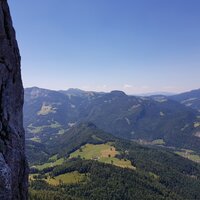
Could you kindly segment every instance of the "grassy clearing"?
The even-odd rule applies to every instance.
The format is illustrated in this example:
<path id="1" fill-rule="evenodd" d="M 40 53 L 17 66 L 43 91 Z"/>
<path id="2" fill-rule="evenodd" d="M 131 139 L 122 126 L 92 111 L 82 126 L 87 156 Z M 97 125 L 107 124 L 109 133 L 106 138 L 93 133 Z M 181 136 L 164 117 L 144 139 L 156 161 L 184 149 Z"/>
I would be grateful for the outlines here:
<path id="1" fill-rule="evenodd" d="M 62 184 L 70 184 L 79 183 L 86 180 L 87 178 L 87 174 L 82 174 L 76 171 L 68 173 L 67 173 L 51 178 L 53 177 L 50 177 L 48 173 L 44 175 L 47 177 L 45 178 L 41 178 L 37 177 L 41 175 L 37 174 L 30 174 L 29 176 L 29 180 L 30 182 L 36 180 L 43 180 L 52 185 L 56 186 Z"/>
<path id="2" fill-rule="evenodd" d="M 194 127 L 196 128 L 200 126 L 200 122 L 194 122 Z"/>
<path id="3" fill-rule="evenodd" d="M 197 131 L 195 134 L 196 137 L 200 137 L 200 131 Z"/>
<path id="4" fill-rule="evenodd" d="M 59 135 L 63 135 L 65 132 L 65 130 L 64 129 L 60 129 L 57 134 Z"/>
<path id="5" fill-rule="evenodd" d="M 40 111 L 36 114 L 39 115 L 47 115 L 51 113 L 56 113 L 56 108 L 54 108 L 50 105 L 47 105 L 43 104 Z"/>
<path id="6" fill-rule="evenodd" d="M 153 140 L 152 143 L 152 145 L 164 145 L 165 143 L 163 139 L 156 139 L 158 140 Z"/>
<path id="7" fill-rule="evenodd" d="M 61 126 L 58 122 L 54 121 L 52 124 L 48 125 L 41 126 L 37 126 L 37 127 L 32 125 L 31 123 L 28 127 L 29 132 L 34 133 L 32 134 L 37 134 L 42 132 L 45 128 L 60 128 Z"/>
<path id="8" fill-rule="evenodd" d="M 33 177 L 40 175 L 38 174 L 29 174 L 29 181 L 35 180 L 35 178 Z"/>
<path id="9" fill-rule="evenodd" d="M 136 140 L 131 140 L 134 141 L 142 145 L 165 145 L 165 141 L 162 139 L 158 139 L 151 141 L 144 140 L 140 139 Z"/>
<path id="10" fill-rule="evenodd" d="M 83 174 L 78 173 L 80 172 L 75 171 L 73 172 L 72 172 L 60 175 L 53 178 L 48 177 L 47 179 L 43 179 L 47 182 L 52 185 L 56 186 L 60 184 L 69 184 L 78 183 L 85 180 L 87 177 L 87 175 Z"/>
<path id="11" fill-rule="evenodd" d="M 46 168 L 51 167 L 57 166 L 63 164 L 64 160 L 64 158 L 59 158 L 61 159 L 56 160 L 53 162 L 43 163 L 45 164 L 33 166 L 34 167 L 38 169 L 38 170 L 42 170 Z"/>
<path id="12" fill-rule="evenodd" d="M 136 169 L 133 165 L 132 167 L 131 161 L 123 159 L 120 160 L 120 159 L 114 157 L 108 158 L 110 157 L 103 157 L 101 158 L 97 161 L 101 162 L 114 165 L 122 168 Z"/>
<path id="13" fill-rule="evenodd" d="M 41 139 L 38 137 L 34 137 L 29 139 L 29 140 L 36 142 L 41 143 Z"/>
<path id="14" fill-rule="evenodd" d="M 120 153 L 117 151 L 116 151 L 115 147 L 110 144 L 111 143 L 107 143 L 105 144 L 101 144 L 95 145 L 91 144 L 87 144 L 83 146 L 79 149 L 71 154 L 70 157 L 71 158 L 79 157 L 83 159 L 90 159 L 109 164 L 112 164 L 119 167 L 126 168 L 135 169 L 135 168 L 131 163 L 129 160 L 120 159 L 116 158 L 116 155 Z"/>
<path id="15" fill-rule="evenodd" d="M 175 153 L 183 157 L 198 163 L 200 163 L 200 155 L 196 154 L 194 151 L 185 149 L 180 150 L 182 151 L 176 151 Z"/>
<path id="16" fill-rule="evenodd" d="M 53 162 L 51 161 L 56 161 L 58 158 L 57 159 L 58 155 L 57 154 L 49 158 L 49 161 Z"/>
<path id="17" fill-rule="evenodd" d="M 32 133 L 35 134 L 40 133 L 43 129 L 45 127 L 39 126 L 41 127 L 36 127 L 31 124 L 28 126 L 28 130 Z"/>
<path id="18" fill-rule="evenodd" d="M 55 123 L 53 123 L 49 126 L 47 127 L 54 128 L 58 128 L 62 126 L 56 121 L 53 122 Z"/>
<path id="19" fill-rule="evenodd" d="M 109 144 L 101 144 L 97 145 L 91 144 L 86 144 L 76 151 L 71 154 L 70 157 L 71 158 L 75 157 L 79 157 L 87 159 L 92 159 L 97 160 L 102 157 L 108 157 L 110 153 L 110 157 L 115 157 L 118 153 L 114 147 Z"/>

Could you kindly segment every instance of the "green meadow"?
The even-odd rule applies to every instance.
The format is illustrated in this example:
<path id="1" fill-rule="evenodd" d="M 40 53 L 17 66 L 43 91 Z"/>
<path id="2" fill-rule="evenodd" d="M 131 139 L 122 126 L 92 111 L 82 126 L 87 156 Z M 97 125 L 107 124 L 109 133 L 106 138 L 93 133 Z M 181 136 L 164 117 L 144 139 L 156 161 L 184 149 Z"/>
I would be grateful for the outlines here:
<path id="1" fill-rule="evenodd" d="M 96 145 L 92 144 L 87 144 L 83 146 L 77 150 L 75 152 L 71 153 L 70 158 L 75 158 L 79 157 L 83 159 L 92 160 L 97 160 L 97 161 L 105 163 L 114 165 L 119 167 L 126 168 L 135 169 L 135 168 L 131 163 L 131 161 L 117 158 L 116 155 L 120 154 L 115 148 L 112 144 L 108 143 L 104 144 L 100 144 Z"/>

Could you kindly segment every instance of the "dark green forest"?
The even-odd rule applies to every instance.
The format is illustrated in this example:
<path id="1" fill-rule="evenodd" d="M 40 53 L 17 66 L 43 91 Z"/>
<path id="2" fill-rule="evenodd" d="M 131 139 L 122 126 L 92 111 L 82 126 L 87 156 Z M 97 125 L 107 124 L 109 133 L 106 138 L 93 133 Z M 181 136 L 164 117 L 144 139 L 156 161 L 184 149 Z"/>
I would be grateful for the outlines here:
<path id="1" fill-rule="evenodd" d="M 35 175 L 35 179 L 30 182 L 30 199 L 46 200 L 57 199 L 82 199 L 99 200 L 106 199 L 118 200 L 125 199 L 130 200 L 134 199 L 138 200 L 143 199 L 147 200 L 160 199 L 181 199 L 187 199 L 189 200 L 200 199 L 200 165 L 173 153 L 171 150 L 159 147 L 154 147 L 142 146 L 136 143 L 107 136 L 104 141 L 102 132 L 90 124 L 85 124 L 73 131 L 73 135 L 79 134 L 77 138 L 81 138 L 81 129 L 88 132 L 88 141 L 84 137 L 84 143 L 92 143 L 97 144 L 89 136 L 96 134 L 98 137 L 102 136 L 101 144 L 110 140 L 120 154 L 116 156 L 120 159 L 126 159 L 131 161 L 131 162 L 136 168 L 135 170 L 131 169 L 117 167 L 111 164 L 101 163 L 95 160 L 86 160 L 78 158 L 69 158 L 68 154 L 66 154 L 65 161 L 60 165 L 53 167 L 48 167 L 41 170 L 31 167 L 31 174 Z M 64 184 L 61 182 L 56 186 L 49 184 L 45 179 L 47 175 L 53 178 L 66 173 L 75 172 L 75 171 L 81 174 L 84 174 L 86 178 L 78 183 L 68 184 Z M 76 140 L 73 140 L 75 147 L 76 145 Z M 60 156 L 65 155 L 61 151 Z M 78 148 L 80 141 L 77 140 Z"/>

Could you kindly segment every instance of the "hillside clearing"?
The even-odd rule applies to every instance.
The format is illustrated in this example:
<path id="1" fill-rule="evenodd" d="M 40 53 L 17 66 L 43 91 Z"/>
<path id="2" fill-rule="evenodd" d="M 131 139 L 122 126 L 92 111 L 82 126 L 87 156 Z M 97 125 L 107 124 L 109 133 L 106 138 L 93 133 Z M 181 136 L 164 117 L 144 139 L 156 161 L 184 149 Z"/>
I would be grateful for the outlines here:
<path id="1" fill-rule="evenodd" d="M 97 160 L 97 161 L 105 163 L 114 165 L 122 168 L 126 168 L 135 169 L 135 168 L 131 163 L 131 161 L 117 158 L 116 156 L 120 154 L 118 151 L 116 151 L 115 147 L 110 144 L 111 143 L 108 143 L 104 144 L 100 144 L 96 145 L 92 144 L 87 144 L 83 146 L 77 150 L 75 152 L 71 153 L 70 158 L 75 158 L 79 157 L 83 159 L 92 160 Z"/>
<path id="2" fill-rule="evenodd" d="M 175 153 L 183 157 L 193 161 L 197 163 L 200 163 L 200 155 L 196 154 L 194 151 L 185 149 L 180 150 L 182 151 L 176 151 Z"/>
<path id="3" fill-rule="evenodd" d="M 43 163 L 45 164 L 33 166 L 35 168 L 39 170 L 42 170 L 49 167 L 52 167 L 60 165 L 64 162 L 64 158 L 59 158 L 61 159 L 56 160 L 53 162 Z"/>
<path id="4" fill-rule="evenodd" d="M 56 186 L 62 184 L 71 184 L 78 183 L 85 180 L 87 177 L 87 175 L 79 173 L 80 172 L 75 171 L 74 172 L 66 173 L 52 178 L 48 177 L 47 179 L 44 179 L 46 182 L 52 185 Z"/>

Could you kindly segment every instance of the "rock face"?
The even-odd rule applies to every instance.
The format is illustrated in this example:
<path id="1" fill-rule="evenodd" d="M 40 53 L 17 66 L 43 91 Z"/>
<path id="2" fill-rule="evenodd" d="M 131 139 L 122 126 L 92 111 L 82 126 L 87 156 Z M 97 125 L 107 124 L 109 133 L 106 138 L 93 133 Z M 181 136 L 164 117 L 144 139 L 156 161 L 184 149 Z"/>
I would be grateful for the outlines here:
<path id="1" fill-rule="evenodd" d="M 15 36 L 15 32 L 12 26 L 12 22 L 7 1 L 8 0 L 0 0 L 0 200 L 23 200 L 27 199 L 27 192 L 28 184 L 27 180 L 28 174 L 28 169 L 25 154 L 24 144 L 25 142 L 25 136 L 23 126 L 23 116 L 22 112 L 23 102 L 23 88 L 21 79 L 20 64 L 20 56 L 18 47 L 17 42 Z"/>

